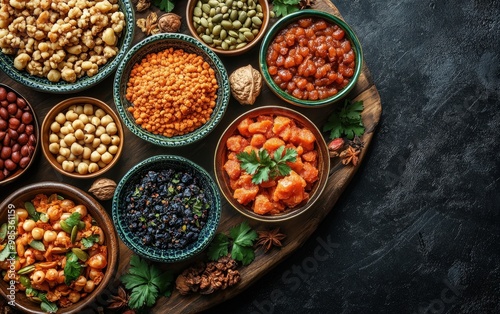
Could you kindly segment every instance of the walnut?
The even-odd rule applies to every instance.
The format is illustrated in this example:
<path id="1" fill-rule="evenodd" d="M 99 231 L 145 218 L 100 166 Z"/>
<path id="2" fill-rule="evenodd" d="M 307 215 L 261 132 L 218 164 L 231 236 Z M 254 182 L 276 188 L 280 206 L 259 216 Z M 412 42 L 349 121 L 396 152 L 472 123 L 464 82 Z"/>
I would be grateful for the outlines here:
<path id="1" fill-rule="evenodd" d="M 138 0 L 136 6 L 136 10 L 137 12 L 141 12 L 146 10 L 150 7 L 151 3 L 150 0 Z"/>
<path id="2" fill-rule="evenodd" d="M 166 33 L 164 32 L 170 33 L 174 32 L 178 32 L 181 26 L 181 17 L 178 15 L 174 13 L 168 13 L 161 15 L 158 21 L 158 25 L 161 32 Z"/>
<path id="3" fill-rule="evenodd" d="M 259 71 L 255 69 L 250 65 L 236 69 L 229 77 L 231 90 L 233 96 L 240 104 L 245 105 L 253 105 L 256 99 L 260 93 L 262 88 L 262 77 Z"/>
<path id="4" fill-rule="evenodd" d="M 201 294 L 210 294 L 217 290 L 223 290 L 238 283 L 241 279 L 239 271 L 237 269 L 237 262 L 229 256 L 223 256 L 218 261 L 206 263 L 200 262 L 182 272 L 176 279 L 176 287 L 180 294 L 185 295 L 191 292 L 198 292 Z"/>
<path id="5" fill-rule="evenodd" d="M 108 200 L 112 198 L 114 194 L 117 185 L 113 180 L 105 178 L 100 178 L 96 180 L 95 180 L 93 184 L 91 186 L 88 191 L 94 194 L 94 196 L 100 200 Z"/>

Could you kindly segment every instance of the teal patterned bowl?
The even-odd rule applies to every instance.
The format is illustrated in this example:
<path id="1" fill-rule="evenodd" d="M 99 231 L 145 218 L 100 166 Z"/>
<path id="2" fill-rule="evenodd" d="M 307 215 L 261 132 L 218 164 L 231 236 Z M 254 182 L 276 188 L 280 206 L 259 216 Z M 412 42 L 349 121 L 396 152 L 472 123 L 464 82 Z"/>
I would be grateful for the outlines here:
<path id="1" fill-rule="evenodd" d="M 188 35 L 177 33 L 161 33 L 146 38 L 131 48 L 118 67 L 115 76 L 113 87 L 113 97 L 120 117 L 128 129 L 137 136 L 144 140 L 159 146 L 170 147 L 177 147 L 191 144 L 202 139 L 206 136 L 218 125 L 226 111 L 230 97 L 230 86 L 227 71 L 219 57 L 209 48 L 194 38 Z M 204 61 L 206 61 L 214 71 L 218 86 L 216 103 L 212 113 L 208 121 L 204 124 L 190 133 L 169 137 L 163 135 L 150 132 L 137 124 L 132 114 L 128 108 L 134 105 L 126 98 L 127 83 L 134 65 L 139 62 L 148 54 L 161 52 L 169 48 L 180 49 L 187 53 L 192 53 L 203 57 Z"/>
<path id="2" fill-rule="evenodd" d="M 147 259 L 159 262 L 170 263 L 182 261 L 190 258 L 202 252 L 209 244 L 214 237 L 220 221 L 221 215 L 221 198 L 217 186 L 212 178 L 203 168 L 183 157 L 174 155 L 158 155 L 149 158 L 141 162 L 128 171 L 120 181 L 117 186 L 112 202 L 112 217 L 119 236 L 126 245 L 135 253 Z M 208 202 L 208 214 L 206 223 L 201 229 L 196 240 L 181 249 L 161 249 L 152 245 L 145 245 L 138 234 L 132 231 L 127 222 L 126 212 L 127 208 L 127 195 L 134 196 L 137 191 L 135 187 L 149 171 L 159 171 L 168 169 L 185 172 L 198 179 L 197 184 L 204 192 L 205 197 Z M 141 214 L 145 212 L 159 214 L 159 212 L 150 208 L 141 208 Z M 164 229 L 160 228 L 167 233 L 167 228 L 174 228 L 167 225 Z M 191 210 L 190 205 L 184 205 Z"/>
<path id="3" fill-rule="evenodd" d="M 100 66 L 97 74 L 91 77 L 83 76 L 72 83 L 61 80 L 55 84 L 46 78 L 37 77 L 32 75 L 25 71 L 20 71 L 15 68 L 13 64 L 14 56 L 5 54 L 0 51 L 0 69 L 14 80 L 30 88 L 43 92 L 59 94 L 67 94 L 79 92 L 87 89 L 98 84 L 115 71 L 116 68 L 130 47 L 134 36 L 135 24 L 135 17 L 134 10 L 129 0 L 118 0 L 120 10 L 125 16 L 125 26 L 122 32 L 121 36 L 118 40 L 117 46 L 119 50 L 116 56 L 104 65 Z"/>

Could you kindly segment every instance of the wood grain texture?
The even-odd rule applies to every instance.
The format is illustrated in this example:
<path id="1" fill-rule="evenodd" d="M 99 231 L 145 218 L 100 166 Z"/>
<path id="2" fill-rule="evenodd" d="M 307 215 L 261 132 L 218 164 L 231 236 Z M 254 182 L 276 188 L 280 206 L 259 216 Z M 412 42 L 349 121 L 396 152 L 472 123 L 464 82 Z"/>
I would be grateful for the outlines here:
<path id="1" fill-rule="evenodd" d="M 332 159 L 330 176 L 324 193 L 312 210 L 292 220 L 278 224 L 283 232 L 287 234 L 283 248 L 279 250 L 275 249 L 266 254 L 257 249 L 255 261 L 246 267 L 240 267 L 242 281 L 234 287 L 208 295 L 196 295 L 182 296 L 174 290 L 171 298 L 161 298 L 151 313 L 196 313 L 229 299 L 249 288 L 257 279 L 263 276 L 304 243 L 334 206 L 339 197 L 346 188 L 359 167 L 345 167 L 336 159 Z M 135 164 L 151 156 L 161 154 L 170 154 L 181 155 L 194 161 L 204 168 L 213 176 L 213 155 L 218 138 L 227 125 L 235 118 L 250 108 L 239 104 L 232 98 L 228 110 L 217 128 L 203 141 L 176 149 L 160 147 L 144 142 L 126 129 L 124 152 L 117 164 L 103 176 L 118 181 Z M 376 87 L 373 83 L 368 67 L 364 63 L 363 72 L 356 86 L 348 96 L 349 99 L 363 100 L 365 108 L 362 115 L 366 130 L 362 138 L 365 146 L 360 156 L 360 164 L 363 161 L 381 115 L 381 101 Z M 0 199 L 4 197 L 15 189 L 27 183 L 49 180 L 63 182 L 88 190 L 93 180 L 80 180 L 63 176 L 50 167 L 39 151 L 38 159 L 30 172 L 4 189 L 0 189 Z M 54 95 L 33 91 L 13 81 L 0 71 L 0 80 L 21 92 L 34 106 L 40 122 L 52 106 L 72 95 Z M 319 109 L 299 108 L 288 105 L 274 95 L 265 85 L 254 106 L 279 104 L 296 110 L 306 115 L 321 128 L 334 107 L 327 107 Z M 112 87 L 113 75 L 97 86 L 74 95 L 86 95 L 99 98 L 115 109 L 112 97 Z M 229 73 L 241 66 L 251 64 L 257 69 L 258 46 L 243 56 L 221 58 Z M 223 201 L 222 219 L 218 231 L 226 232 L 233 226 L 246 219 L 230 206 L 227 202 Z M 118 277 L 127 270 L 132 252 L 120 241 L 120 253 L 118 270 L 115 276 L 115 281 L 109 285 L 108 295 L 114 293 L 118 284 Z M 203 254 L 192 260 L 181 263 L 160 265 L 166 270 L 172 271 L 177 274 L 196 260 L 204 258 Z M 313 8 L 326 11 L 341 16 L 335 6 L 328 0 L 317 0 Z M 269 229 L 277 226 L 260 222 L 248 221 L 255 230 Z M 93 313 L 97 307 L 107 305 L 103 295 L 88 312 Z M 179 2 L 174 12 L 184 16 L 185 2 Z M 136 27 L 135 43 L 144 37 Z M 111 213 L 111 201 L 106 201 L 101 204 Z M 180 32 L 188 33 L 187 26 L 183 25 Z M 136 19 L 144 15 L 137 14 Z"/>

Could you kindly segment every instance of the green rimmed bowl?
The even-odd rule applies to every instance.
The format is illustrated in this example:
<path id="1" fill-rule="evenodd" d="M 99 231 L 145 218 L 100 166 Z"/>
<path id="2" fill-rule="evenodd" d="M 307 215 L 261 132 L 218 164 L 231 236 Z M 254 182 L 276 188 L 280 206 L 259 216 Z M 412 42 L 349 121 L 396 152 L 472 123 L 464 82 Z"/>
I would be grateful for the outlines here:
<path id="1" fill-rule="evenodd" d="M 219 224 L 221 216 L 221 198 L 216 184 L 209 174 L 202 168 L 193 162 L 183 157 L 174 155 L 158 155 L 149 158 L 141 162 L 128 171 L 120 181 L 117 186 L 112 203 L 112 217 L 116 227 L 119 236 L 128 247 L 137 254 L 147 259 L 159 262 L 171 263 L 186 260 L 200 253 L 207 247 L 214 236 Z M 188 245 L 182 249 L 161 249 L 144 245 L 139 237 L 133 233 L 125 222 L 126 196 L 149 170 L 157 171 L 171 169 L 178 171 L 184 171 L 198 178 L 198 183 L 203 190 L 209 202 L 208 217 L 206 224 L 201 230 L 196 241 Z"/>
<path id="2" fill-rule="evenodd" d="M 267 85 L 279 98 L 291 104 L 302 107 L 313 108 L 323 107 L 335 103 L 343 98 L 353 89 L 357 82 L 362 71 L 363 57 L 362 49 L 359 40 L 350 26 L 338 17 L 329 13 L 316 10 L 309 9 L 305 10 L 301 10 L 283 17 L 274 24 L 263 39 L 259 51 L 259 64 L 260 70 Z M 291 24 L 303 18 L 323 19 L 331 24 L 335 24 L 345 31 L 345 36 L 350 42 L 354 52 L 355 62 L 354 72 L 347 85 L 341 89 L 334 95 L 323 99 L 313 100 L 304 100 L 293 96 L 282 89 L 272 78 L 268 68 L 268 64 L 266 59 L 268 50 L 276 36 L 284 29 Z"/>
<path id="3" fill-rule="evenodd" d="M 209 48 L 194 38 L 188 35 L 177 33 L 162 33 L 148 37 L 137 44 L 128 52 L 117 69 L 113 86 L 113 97 L 120 117 L 127 128 L 137 136 L 146 141 L 156 145 L 167 147 L 177 147 L 191 144 L 204 138 L 218 125 L 224 115 L 228 105 L 230 97 L 230 88 L 228 76 L 226 69 L 219 57 Z M 159 134 L 155 134 L 146 130 L 137 124 L 133 116 L 127 108 L 134 105 L 126 99 L 126 95 L 127 83 L 132 69 L 134 65 L 142 60 L 147 54 L 159 52 L 169 48 L 182 49 L 188 53 L 193 53 L 201 56 L 210 66 L 214 70 L 218 86 L 216 104 L 208 121 L 203 125 L 191 132 L 183 135 L 169 137 Z"/>
<path id="4" fill-rule="evenodd" d="M 115 71 L 118 65 L 129 49 L 134 36 L 135 24 L 135 16 L 133 7 L 129 0 L 118 0 L 120 10 L 125 16 L 125 26 L 119 39 L 117 45 L 119 48 L 117 55 L 105 64 L 99 67 L 98 73 L 92 77 L 84 76 L 72 83 L 61 80 L 55 84 L 47 79 L 31 75 L 25 71 L 20 71 L 15 68 L 13 64 L 14 56 L 5 54 L 0 52 L 0 69 L 14 80 L 30 88 L 43 92 L 59 94 L 66 94 L 80 92 L 98 84 Z"/>

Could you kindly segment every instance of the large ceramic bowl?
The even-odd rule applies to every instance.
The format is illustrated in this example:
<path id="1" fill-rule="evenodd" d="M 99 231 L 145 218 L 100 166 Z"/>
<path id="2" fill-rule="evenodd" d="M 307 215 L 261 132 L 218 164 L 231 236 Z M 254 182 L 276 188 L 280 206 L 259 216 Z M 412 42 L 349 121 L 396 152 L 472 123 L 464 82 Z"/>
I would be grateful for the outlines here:
<path id="1" fill-rule="evenodd" d="M 230 90 L 227 72 L 219 57 L 205 45 L 189 35 L 174 33 L 163 33 L 148 37 L 137 44 L 127 53 L 122 62 L 117 69 L 113 86 L 113 96 L 116 107 L 122 120 L 128 129 L 133 133 L 144 140 L 160 146 L 171 147 L 176 147 L 190 144 L 202 139 L 210 133 L 218 124 L 222 118 L 227 108 L 230 96 Z M 177 50 L 182 50 L 186 53 L 191 53 L 202 57 L 214 71 L 216 80 L 218 87 L 216 94 L 215 106 L 207 122 L 191 132 L 182 135 L 168 136 L 151 132 L 139 125 L 133 115 L 128 109 L 134 105 L 126 98 L 127 86 L 133 68 L 136 63 L 140 63 L 148 54 L 161 52 L 170 48 Z M 155 106 L 159 106 L 160 100 L 165 95 L 158 95 L 158 102 L 155 102 Z M 191 82 L 180 77 L 176 77 L 176 80 L 184 80 L 188 83 Z M 194 111 L 197 105 L 190 103 Z M 160 111 L 165 108 L 156 108 Z"/>
<path id="2" fill-rule="evenodd" d="M 362 48 L 359 41 L 351 27 L 340 18 L 326 12 L 308 9 L 299 11 L 288 15 L 282 18 L 273 25 L 262 41 L 259 52 L 259 66 L 265 82 L 272 91 L 283 100 L 293 105 L 310 108 L 317 108 L 332 104 L 342 99 L 354 88 L 361 73 L 363 60 Z M 277 64 L 277 74 L 283 73 L 283 80 L 277 83 L 269 71 L 268 56 L 270 50 L 273 46 L 273 41 L 279 37 L 281 41 L 287 41 L 280 32 L 302 19 L 311 19 L 315 21 L 321 19 L 332 25 L 337 25 L 344 33 L 344 38 L 348 40 L 354 57 L 354 65 L 347 79 L 348 83 L 341 81 L 341 85 L 336 87 L 337 92 L 333 95 L 325 94 L 325 98 L 319 97 L 309 98 L 299 94 L 293 95 L 294 89 L 310 92 L 310 86 L 319 90 L 325 85 L 335 87 L 334 78 L 330 78 L 330 74 L 335 76 L 342 71 L 338 67 L 336 54 L 340 53 L 333 43 L 339 42 L 330 34 L 324 34 L 324 30 L 313 32 L 314 26 L 304 26 L 305 31 L 301 34 L 297 33 L 296 38 L 287 42 L 287 46 L 278 53 L 284 52 L 299 51 L 298 45 L 303 47 L 304 55 L 298 57 L 299 59 L 290 64 L 288 58 L 282 58 L 283 63 Z M 306 61 L 311 63 L 323 53 L 316 51 L 313 57 L 307 52 L 323 45 L 328 53 L 320 58 L 326 61 L 326 66 L 331 65 L 331 70 L 326 70 L 327 75 L 322 77 L 333 81 L 324 82 L 315 81 L 316 76 L 319 72 L 319 62 L 308 70 Z M 293 81 L 301 73 L 310 85 L 303 84 Z M 315 42 L 310 40 L 321 36 L 328 40 L 335 39 L 331 42 Z M 294 69 L 290 75 L 292 79 L 288 82 L 286 72 L 290 69 Z M 292 83 L 290 93 L 285 90 L 288 83 Z M 284 83 L 281 87 L 279 83 Z M 304 67 L 303 71 L 300 66 Z"/>
<path id="3" fill-rule="evenodd" d="M 220 30 L 224 29 L 220 23 L 212 21 L 209 13 L 205 13 L 201 10 L 202 4 L 207 1 L 195 0 L 188 0 L 186 8 L 186 23 L 191 34 L 196 38 L 210 47 L 213 51 L 222 56 L 235 56 L 240 55 L 248 51 L 257 46 L 266 32 L 270 18 L 270 12 L 268 0 L 255 0 L 250 8 L 249 2 L 243 1 L 242 7 L 237 9 L 237 2 L 234 0 L 232 9 L 226 4 L 229 2 L 221 1 L 213 8 L 215 13 L 214 17 L 219 14 L 222 15 L 227 14 L 226 21 L 233 21 L 240 20 L 240 23 L 244 24 L 246 23 L 250 25 L 244 33 L 231 25 L 231 29 L 226 27 L 226 35 L 220 35 Z M 260 29 L 254 22 L 253 26 L 258 30 L 258 34 L 249 35 L 248 32 L 252 27 L 251 19 L 257 11 L 255 7 L 256 4 L 259 4 L 261 8 Z M 207 20 L 207 25 L 212 24 L 211 28 L 213 32 L 208 31 L 210 39 L 212 43 L 208 42 L 204 39 L 210 26 L 204 27 L 200 21 L 201 16 Z M 234 48 L 223 49 L 222 42 L 226 38 L 228 42 L 232 36 L 234 39 Z M 244 17 L 241 17 L 244 13 L 238 14 L 238 19 L 231 20 L 230 15 L 232 10 L 236 10 L 238 13 L 245 12 Z M 197 12 L 200 17 L 195 17 L 194 13 L 195 7 L 198 7 Z M 218 25 L 220 28 L 215 35 L 213 29 Z M 247 31 L 247 36 L 251 36 L 252 40 L 247 40 L 244 35 Z M 230 30 L 235 31 L 235 36 L 228 35 Z M 238 48 L 238 42 L 247 44 Z M 240 32 L 243 36 L 242 39 L 236 37 Z M 214 40 L 221 40 L 221 43 L 214 42 Z M 254 11 L 249 14 L 253 16 L 248 16 L 249 11 Z M 194 21 L 198 18 L 198 24 Z M 198 32 L 199 26 L 201 31 Z M 229 43 L 227 47 L 231 47 Z M 221 12 L 223 9 L 225 13 Z M 205 31 L 205 33 L 200 32 Z"/>
<path id="4" fill-rule="evenodd" d="M 97 84 L 102 81 L 114 71 L 131 45 L 134 36 L 135 24 L 135 19 L 134 10 L 129 0 L 118 0 L 119 9 L 124 15 L 125 25 L 118 40 L 117 45 L 119 49 L 118 53 L 104 65 L 100 65 L 97 74 L 90 77 L 86 75 L 82 76 L 74 82 L 66 82 L 61 79 L 56 83 L 51 82 L 46 78 L 39 77 L 32 75 L 25 71 L 19 71 L 14 66 L 14 56 L 5 54 L 0 52 L 0 68 L 14 80 L 30 88 L 43 92 L 61 94 L 75 93 L 89 88 Z"/>
<path id="5" fill-rule="evenodd" d="M 104 102 L 98 99 L 91 97 L 78 96 L 66 99 L 56 104 L 47 114 L 42 122 L 41 131 L 41 143 L 43 154 L 53 168 L 60 173 L 70 177 L 84 179 L 100 176 L 110 169 L 116 164 L 122 153 L 124 142 L 124 131 L 120 119 L 113 109 Z M 53 153 L 50 146 L 53 142 L 50 140 L 51 134 L 61 134 L 51 129 L 52 124 L 56 121 L 56 117 L 62 113 L 65 114 L 74 106 L 83 106 L 88 104 L 92 105 L 94 110 L 101 109 L 112 118 L 116 126 L 116 133 L 112 136 L 117 136 L 119 140 L 118 143 L 108 142 L 101 141 L 102 135 L 98 138 L 96 130 L 94 133 L 87 133 L 86 124 L 91 124 L 95 127 L 99 127 L 97 122 L 93 123 L 91 122 L 85 123 L 85 127 L 79 130 L 85 135 L 92 135 L 95 139 L 99 138 L 99 144 L 95 145 L 91 142 L 76 139 L 77 143 L 82 147 L 89 150 L 91 154 L 99 149 L 99 146 L 105 147 L 105 149 L 112 157 L 111 162 L 102 163 L 103 155 L 101 152 L 101 160 L 92 160 L 92 154 L 90 157 L 83 157 L 85 153 L 72 157 L 73 153 L 63 160 L 65 161 L 58 160 L 60 153 Z M 97 171 L 79 172 L 76 161 L 81 162 L 85 159 L 90 163 L 95 163 L 100 165 Z M 64 165 L 64 161 L 73 163 L 74 171 L 69 171 Z M 59 138 L 59 151 L 62 147 L 63 138 Z M 66 149 L 72 149 L 72 146 L 67 145 Z M 95 117 L 94 113 L 87 117 Z M 76 127 L 75 130 L 72 134 L 76 134 Z"/>
<path id="6" fill-rule="evenodd" d="M 38 120 L 35 110 L 28 101 L 28 100 L 11 87 L 0 83 L 0 88 L 2 92 L 13 93 L 20 99 L 24 100 L 25 106 L 21 111 L 23 112 L 30 112 L 32 116 L 32 120 L 29 124 L 31 127 L 31 132 L 26 129 L 27 124 L 21 123 L 15 132 L 17 137 L 16 139 L 11 139 L 9 143 L 5 143 L 7 135 L 12 131 L 8 121 L 15 115 L 8 114 L 8 109 L 10 102 L 6 99 L 0 101 L 1 108 L 0 111 L 0 115 L 6 115 L 6 121 L 0 116 L 0 120 L 5 121 L 6 127 L 0 131 L 0 153 L 4 146 L 11 147 L 12 153 L 8 154 L 8 158 L 4 159 L 0 156 L 1 164 L 0 171 L 5 172 L 1 174 L 4 179 L 0 180 L 0 185 L 7 184 L 17 179 L 22 175 L 27 172 L 29 168 L 33 165 L 35 159 L 40 145 L 40 132 Z M 24 168 L 20 166 L 20 159 L 14 171 L 10 171 L 6 170 L 5 161 L 14 159 L 13 154 L 17 154 L 17 159 L 22 158 L 29 157 L 29 162 L 25 165 L 23 164 Z M 30 144 L 28 139 L 33 135 L 36 142 Z M 24 125 L 24 132 L 17 132 L 22 125 Z M 25 140 L 20 139 L 19 133 L 21 134 L 24 133 Z M 22 122 L 22 118 L 17 119 Z M 18 149 L 13 149 L 16 145 Z M 18 103 L 16 99 L 16 104 Z"/>
<path id="7" fill-rule="evenodd" d="M 182 261 L 190 258 L 202 252 L 208 245 L 214 236 L 220 221 L 221 213 L 221 200 L 216 184 L 207 172 L 199 166 L 183 157 L 172 155 L 157 155 L 149 158 L 141 162 L 128 171 L 118 184 L 113 198 L 112 209 L 112 216 L 121 239 L 132 251 L 150 260 L 169 263 Z M 129 225 L 130 212 L 128 206 L 131 198 L 139 199 L 142 193 L 146 193 L 146 187 L 139 183 L 151 171 L 157 173 L 165 170 L 171 170 L 186 173 L 198 180 L 196 184 L 203 192 L 208 201 L 207 220 L 199 232 L 197 239 L 182 248 L 160 248 L 150 244 L 144 244 L 142 236 L 132 231 Z M 177 202 L 171 201 L 170 196 L 154 196 L 170 199 L 158 209 L 148 205 L 135 214 L 145 215 L 141 220 L 151 224 L 148 215 L 152 217 L 162 217 L 169 215 L 160 223 L 165 223 L 165 226 L 161 226 L 156 223 L 149 232 L 150 235 L 160 229 L 162 234 L 170 234 L 179 227 L 168 225 L 176 222 L 171 216 Z M 196 215 L 195 205 L 187 202 L 180 212 L 176 213 L 178 219 L 183 219 L 192 213 Z M 157 185 L 159 194 L 167 193 L 170 181 L 176 186 L 175 180 L 169 181 L 162 179 L 163 184 Z M 193 223 L 189 223 L 187 227 L 182 227 L 179 232 L 187 234 L 191 229 Z M 168 192 L 177 195 L 176 187 Z M 153 178 L 159 177 L 153 174 Z M 194 198 L 195 194 L 189 196 Z M 186 214 L 186 210 L 191 211 Z"/>
<path id="8" fill-rule="evenodd" d="M 277 222 L 292 219 L 302 214 L 315 205 L 323 191 L 328 179 L 330 161 L 327 146 L 321 133 L 312 121 L 305 116 L 295 110 L 279 106 L 265 106 L 252 109 L 236 118 L 223 133 L 217 145 L 214 158 L 215 177 L 220 190 L 228 202 L 240 213 L 246 217 L 265 222 Z M 284 141 L 287 148 L 293 141 L 298 153 L 300 150 L 298 141 L 290 139 L 298 134 L 297 129 L 285 130 L 282 134 L 280 126 L 275 129 L 278 134 L 272 131 L 277 122 L 269 126 L 255 125 L 249 128 L 249 122 L 257 122 L 269 119 L 273 120 L 279 116 L 292 120 L 297 127 L 308 129 L 314 136 L 315 140 L 310 146 L 317 152 L 314 161 L 317 172 L 317 180 L 308 184 L 306 191 L 310 196 L 296 206 L 292 207 L 285 206 L 284 210 L 278 213 L 269 212 L 265 213 L 254 211 L 254 199 L 248 203 L 241 203 L 235 196 L 236 188 L 241 188 L 239 192 L 240 200 L 243 200 L 245 193 L 249 193 L 256 186 L 247 180 L 243 180 L 241 185 L 238 182 L 244 172 L 241 167 L 241 161 L 238 166 L 234 162 L 225 166 L 229 159 L 236 161 L 236 157 L 241 151 L 250 152 L 247 148 L 251 145 L 256 149 L 263 148 L 267 151 L 273 145 L 270 141 L 270 147 L 263 143 L 262 136 L 255 136 L 255 143 L 252 134 L 263 134 L 267 139 L 276 138 Z M 264 183 L 258 186 L 259 192 L 265 190 L 271 199 L 273 190 L 266 189 L 277 185 Z M 234 136 L 241 136 L 248 141 L 227 141 Z M 306 162 L 305 154 L 299 154 L 301 162 Z M 295 170 L 302 177 L 299 165 Z M 274 182 L 279 182 L 279 174 Z M 269 156 L 274 156 L 272 150 Z M 232 179 L 230 173 L 235 175 Z"/>
<path id="9" fill-rule="evenodd" d="M 0 205 L 1 210 L 0 221 L 2 223 L 8 222 L 16 208 L 25 208 L 25 202 L 29 202 L 38 194 L 42 194 L 49 195 L 56 194 L 63 198 L 72 200 L 77 204 L 85 205 L 88 213 L 93 217 L 97 225 L 103 230 L 105 237 L 105 244 L 107 247 L 107 265 L 104 271 L 104 276 L 101 282 L 97 285 L 93 291 L 76 303 L 64 309 L 61 308 L 57 313 L 77 313 L 83 311 L 86 307 L 94 302 L 96 297 L 101 296 L 108 288 L 107 286 L 115 275 L 116 267 L 117 269 L 119 252 L 118 239 L 113 224 L 106 211 L 98 202 L 85 192 L 75 187 L 65 184 L 57 182 L 41 182 L 33 184 L 27 185 L 15 191 L 6 198 Z M 27 313 L 41 314 L 46 313 L 40 309 L 40 304 L 30 300 L 26 297 L 25 293 L 18 291 L 15 295 L 15 308 Z M 0 280 L 0 292 L 7 301 L 11 300 L 6 297 L 10 294 L 8 282 Z"/>

